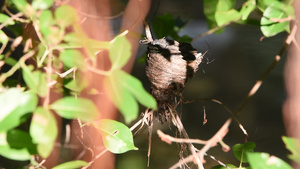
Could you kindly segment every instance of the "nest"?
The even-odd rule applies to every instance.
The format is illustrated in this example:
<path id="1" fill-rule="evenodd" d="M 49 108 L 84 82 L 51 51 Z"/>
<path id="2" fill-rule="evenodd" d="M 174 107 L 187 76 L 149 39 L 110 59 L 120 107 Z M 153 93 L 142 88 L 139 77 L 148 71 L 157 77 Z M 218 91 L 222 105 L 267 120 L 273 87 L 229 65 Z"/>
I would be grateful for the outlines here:
<path id="1" fill-rule="evenodd" d="M 156 113 L 156 116 L 160 122 L 170 121 L 172 109 L 176 106 L 175 97 L 178 94 L 182 93 L 185 87 L 186 82 L 191 78 L 198 69 L 198 67 L 202 60 L 203 56 L 202 54 L 197 52 L 197 50 L 193 48 L 191 44 L 187 43 L 182 43 L 172 40 L 165 38 L 160 39 L 152 40 L 151 34 L 146 30 L 147 38 L 146 40 L 141 41 L 141 43 L 148 45 L 147 54 L 146 70 L 146 74 L 149 79 L 151 83 L 151 93 L 156 100 L 158 105 L 158 109 Z"/>

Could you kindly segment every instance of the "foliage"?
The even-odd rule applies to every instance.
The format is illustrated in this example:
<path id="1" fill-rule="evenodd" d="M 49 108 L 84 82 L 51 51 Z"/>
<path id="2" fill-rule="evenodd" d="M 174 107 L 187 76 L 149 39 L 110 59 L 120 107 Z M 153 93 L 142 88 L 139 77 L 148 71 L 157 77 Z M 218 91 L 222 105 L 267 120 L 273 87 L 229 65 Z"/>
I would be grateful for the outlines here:
<path id="1" fill-rule="evenodd" d="M 80 91 L 87 89 L 87 83 L 82 74 L 86 71 L 92 71 L 105 77 L 105 85 L 109 92 L 109 97 L 125 117 L 126 124 L 131 122 L 138 117 L 138 102 L 149 108 L 156 109 L 156 101 L 143 87 L 142 83 L 135 77 L 121 70 L 128 61 L 131 55 L 131 45 L 125 36 L 126 32 L 117 36 L 111 41 L 98 41 L 88 38 L 78 24 L 78 18 L 73 7 L 66 5 L 59 6 L 55 9 L 49 9 L 53 4 L 54 0 L 33 0 L 31 4 L 24 0 L 11 0 L 5 4 L 9 10 L 21 12 L 16 14 L 0 13 L 1 28 L 0 32 L 1 54 L 0 66 L 5 72 L 0 74 L 0 145 L 0 154 L 9 159 L 22 161 L 31 159 L 31 165 L 38 165 L 32 157 L 38 155 L 46 159 L 52 151 L 59 132 L 53 112 L 64 119 L 76 119 L 86 123 L 84 125 L 95 125 L 104 136 L 103 141 L 109 150 L 115 153 L 123 153 L 127 151 L 138 149 L 134 146 L 132 133 L 126 125 L 113 120 L 106 120 L 96 121 L 100 114 L 96 106 L 91 100 L 80 97 Z M 95 68 L 96 57 L 95 53 L 107 49 L 112 65 L 111 69 L 106 71 Z M 20 23 L 32 25 L 38 39 L 22 35 L 22 30 L 16 30 L 15 27 L 21 27 Z M 72 161 L 53 167 L 57 169 L 83 167 L 89 164 L 83 161 Z M 60 93 L 65 88 L 64 96 L 52 103 L 49 102 L 51 88 Z M 22 55 L 13 56 L 20 53 L 15 49 L 21 45 L 24 49 Z M 20 80 L 11 83 L 18 73 L 22 75 Z M 67 73 L 56 73 L 63 68 Z M 87 59 L 83 54 L 82 49 L 87 53 Z M 21 127 L 25 123 L 29 128 Z M 33 47 L 28 47 L 32 41 Z M 9 39 L 14 39 L 12 44 Z M 43 100 L 39 105 L 38 100 Z M 73 72 L 73 76 L 67 75 Z M 25 61 L 31 59 L 30 63 Z M 117 149 L 116 143 L 120 145 Z"/>

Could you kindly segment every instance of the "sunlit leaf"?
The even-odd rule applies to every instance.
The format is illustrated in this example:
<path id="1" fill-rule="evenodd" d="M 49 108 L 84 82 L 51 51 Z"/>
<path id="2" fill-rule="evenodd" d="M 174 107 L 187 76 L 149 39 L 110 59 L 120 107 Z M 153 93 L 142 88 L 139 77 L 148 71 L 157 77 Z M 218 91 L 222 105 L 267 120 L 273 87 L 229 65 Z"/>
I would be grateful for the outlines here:
<path id="1" fill-rule="evenodd" d="M 128 90 L 121 85 L 117 73 L 113 73 L 111 76 L 107 76 L 105 79 L 105 83 L 104 84 L 106 92 L 107 92 L 110 99 L 120 111 L 123 115 L 125 119 L 126 123 L 130 123 L 133 120 L 137 118 L 138 114 L 138 106 L 137 102 Z"/>
<path id="2" fill-rule="evenodd" d="M 59 26 L 63 29 L 68 26 L 75 23 L 78 19 L 76 12 L 73 7 L 72 7 L 68 5 L 61 5 L 63 6 L 59 6 L 55 11 L 55 17 Z"/>
<path id="3" fill-rule="evenodd" d="M 4 14 L 0 13 L 0 23 L 4 23 L 5 22 L 9 19 L 10 19 L 10 17 Z M 7 23 L 9 25 L 13 25 L 16 23 L 12 20 Z"/>
<path id="4" fill-rule="evenodd" d="M 15 88 L 11 88 L 1 93 L 0 94 L 0 132 L 4 132 L 9 130 L 21 124 L 25 119 L 25 114 L 30 113 L 34 111 L 37 105 L 38 101 L 37 96 L 31 92 L 27 92 L 23 93 L 19 89 Z"/>
<path id="5" fill-rule="evenodd" d="M 299 139 L 283 136 L 282 139 L 284 142 L 286 147 L 291 153 L 292 154 L 288 155 L 288 158 L 300 164 L 300 141 Z"/>
<path id="6" fill-rule="evenodd" d="M 235 156 L 239 161 L 244 162 L 248 162 L 246 154 L 248 152 L 253 152 L 255 147 L 256 147 L 255 143 L 253 142 L 248 142 L 244 144 L 237 144 L 232 147 L 233 152 Z"/>
<path id="7" fill-rule="evenodd" d="M 57 114 L 58 114 L 62 117 L 68 119 L 74 119 L 78 118 L 81 120 L 86 122 L 89 121 L 95 120 L 98 116 L 98 112 L 97 108 L 91 100 L 83 98 L 65 97 L 58 100 L 52 104 L 50 105 L 51 109 L 55 110 Z"/>
<path id="8" fill-rule="evenodd" d="M 249 163 L 251 167 L 251 168 L 258 169 L 292 169 L 292 168 L 289 164 L 282 160 L 277 157 L 273 156 L 271 156 L 267 153 L 250 152 L 246 152 Z"/>
<path id="9" fill-rule="evenodd" d="M 126 36 L 122 35 L 118 36 L 117 36 L 113 42 L 112 45 L 109 50 L 109 56 L 112 63 L 112 69 L 118 69 L 123 67 L 128 61 L 131 55 L 131 45 L 129 41 L 127 40 Z"/>
<path id="10" fill-rule="evenodd" d="M 15 59 L 11 57 L 7 57 L 5 60 L 5 63 L 11 66 L 13 66 L 17 64 L 18 63 Z"/>
<path id="11" fill-rule="evenodd" d="M 68 69 L 69 68 L 75 67 L 81 70 L 84 70 L 86 67 L 86 62 L 84 61 L 84 57 L 82 55 L 78 50 L 74 49 L 67 49 L 62 52 L 61 52 L 59 57 L 60 59 Z"/>
<path id="12" fill-rule="evenodd" d="M 6 157 L 7 158 L 17 160 L 27 160 L 30 158 L 30 154 L 36 154 L 36 146 L 32 143 L 32 139 L 28 133 L 17 129 L 15 129 L 8 131 L 6 135 L 5 133 L 0 134 L 0 154 Z"/>
<path id="13" fill-rule="evenodd" d="M 289 22 L 290 21 L 278 22 L 282 19 L 284 19 L 288 17 L 289 16 L 280 9 L 269 6 L 264 12 L 261 21 L 261 30 L 266 37 L 274 36 L 275 35 L 283 31 L 287 31 L 288 32 L 290 31 Z M 274 21 L 274 20 L 278 20 L 279 21 Z"/>
<path id="14" fill-rule="evenodd" d="M 77 160 L 75 161 L 65 162 L 65 163 L 58 165 L 52 168 L 53 169 L 72 169 L 79 168 L 90 165 L 87 163 L 87 162 L 79 160 Z"/>
<path id="15" fill-rule="evenodd" d="M 240 12 L 242 16 L 242 20 L 246 20 L 251 12 L 255 9 L 256 5 L 256 1 L 254 0 L 249 0 L 245 2 L 242 7 L 240 11 Z"/>
<path id="16" fill-rule="evenodd" d="M 42 97 L 45 97 L 46 95 L 47 89 L 46 74 L 38 70 L 36 71 L 32 71 L 33 67 L 31 65 L 29 66 L 24 66 L 22 71 L 24 80 L 30 89 L 37 94 Z"/>
<path id="17" fill-rule="evenodd" d="M 21 161 L 29 160 L 31 158 L 31 154 L 27 148 L 27 147 L 18 148 L 14 148 L 9 144 L 7 140 L 7 135 L 9 134 L 4 133 L 0 133 L 0 155 L 9 159 Z M 11 132 L 10 135 L 9 133 L 10 137 L 11 137 Z"/>
<path id="18" fill-rule="evenodd" d="M 52 149 L 48 150 L 49 146 L 51 149 L 51 144 L 53 145 L 56 139 L 58 132 L 58 130 L 55 117 L 54 117 L 50 111 L 41 107 L 38 107 L 34 113 L 32 119 L 30 126 L 30 134 L 32 138 L 34 143 L 38 144 L 47 145 L 45 146 L 40 146 L 41 148 L 45 147 L 46 148 L 42 149 L 38 147 L 38 151 L 40 155 L 41 154 L 43 158 L 45 158 L 51 153 Z"/>
<path id="19" fill-rule="evenodd" d="M 51 31 L 50 27 L 54 24 L 54 21 L 52 13 L 50 10 L 43 10 L 40 15 L 39 17 L 40 29 L 42 34 L 46 37 L 49 35 L 51 35 Z"/>
<path id="20" fill-rule="evenodd" d="M 16 6 L 20 12 L 21 10 L 25 15 L 29 17 L 33 14 L 34 14 L 34 10 L 30 4 L 25 0 L 11 0 Z"/>
<path id="21" fill-rule="evenodd" d="M 1 30 L 0 31 L 0 43 L 4 44 L 5 46 L 7 44 L 8 40 L 8 38 L 6 34 Z"/>
<path id="22" fill-rule="evenodd" d="M 54 147 L 55 142 L 54 144 L 54 142 L 51 142 L 47 143 L 41 143 L 37 144 L 37 149 L 38 153 L 41 157 L 46 158 L 50 155 Z"/>
<path id="23" fill-rule="evenodd" d="M 43 9 L 41 10 L 47 9 L 52 6 L 52 5 L 54 1 L 55 0 L 33 0 L 32 5 L 33 8 L 36 9 Z"/>
<path id="24" fill-rule="evenodd" d="M 217 9 L 215 15 L 215 19 L 218 26 L 221 26 L 230 22 L 237 20 L 241 15 L 238 11 L 234 9 L 234 8 L 236 1 L 234 0 L 218 0 Z"/>
<path id="25" fill-rule="evenodd" d="M 100 120 L 99 124 L 94 126 L 98 129 L 99 129 L 102 135 L 103 141 L 104 144 L 107 149 L 116 154 L 118 154 L 126 152 L 130 150 L 137 150 L 137 149 L 134 145 L 133 140 L 133 136 L 129 128 L 122 123 L 113 120 L 105 119 L 104 120 Z"/>

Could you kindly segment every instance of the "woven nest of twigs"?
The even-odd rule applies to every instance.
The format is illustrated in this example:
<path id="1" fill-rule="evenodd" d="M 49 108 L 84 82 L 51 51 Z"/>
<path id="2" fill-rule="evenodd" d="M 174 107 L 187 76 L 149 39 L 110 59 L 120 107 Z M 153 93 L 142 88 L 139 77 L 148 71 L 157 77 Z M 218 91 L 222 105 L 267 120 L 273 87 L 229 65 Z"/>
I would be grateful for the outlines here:
<path id="1" fill-rule="evenodd" d="M 146 74 L 151 82 L 151 93 L 156 100 L 158 105 L 158 109 L 156 113 L 156 116 L 160 122 L 170 121 L 172 110 L 176 105 L 175 100 L 175 96 L 179 94 L 184 90 L 186 82 L 191 78 L 198 69 L 198 67 L 201 62 L 203 58 L 202 54 L 197 52 L 197 50 L 193 48 L 191 44 L 187 43 L 182 43 L 172 40 L 165 38 L 153 40 L 148 26 L 146 26 L 146 34 L 147 38 L 141 41 L 142 44 L 148 45 L 147 54 L 146 70 Z"/>

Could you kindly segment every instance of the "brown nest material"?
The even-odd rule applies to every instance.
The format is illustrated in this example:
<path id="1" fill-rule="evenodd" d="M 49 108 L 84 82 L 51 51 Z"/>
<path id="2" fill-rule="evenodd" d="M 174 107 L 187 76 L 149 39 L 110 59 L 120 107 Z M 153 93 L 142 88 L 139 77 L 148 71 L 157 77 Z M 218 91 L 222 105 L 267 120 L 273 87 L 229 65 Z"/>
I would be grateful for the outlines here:
<path id="1" fill-rule="evenodd" d="M 146 73 L 151 83 L 151 93 L 156 100 L 158 105 L 158 109 L 155 116 L 157 117 L 160 122 L 170 121 L 172 109 L 176 106 L 175 100 L 175 96 L 179 94 L 183 91 L 185 87 L 185 83 L 191 78 L 198 69 L 198 67 L 202 60 L 203 56 L 202 54 L 197 52 L 197 50 L 193 48 L 191 44 L 187 43 L 182 43 L 172 40 L 165 38 L 153 40 L 148 26 L 146 24 L 146 32 L 147 38 L 141 41 L 142 44 L 148 45 L 147 54 L 146 69 Z"/>

